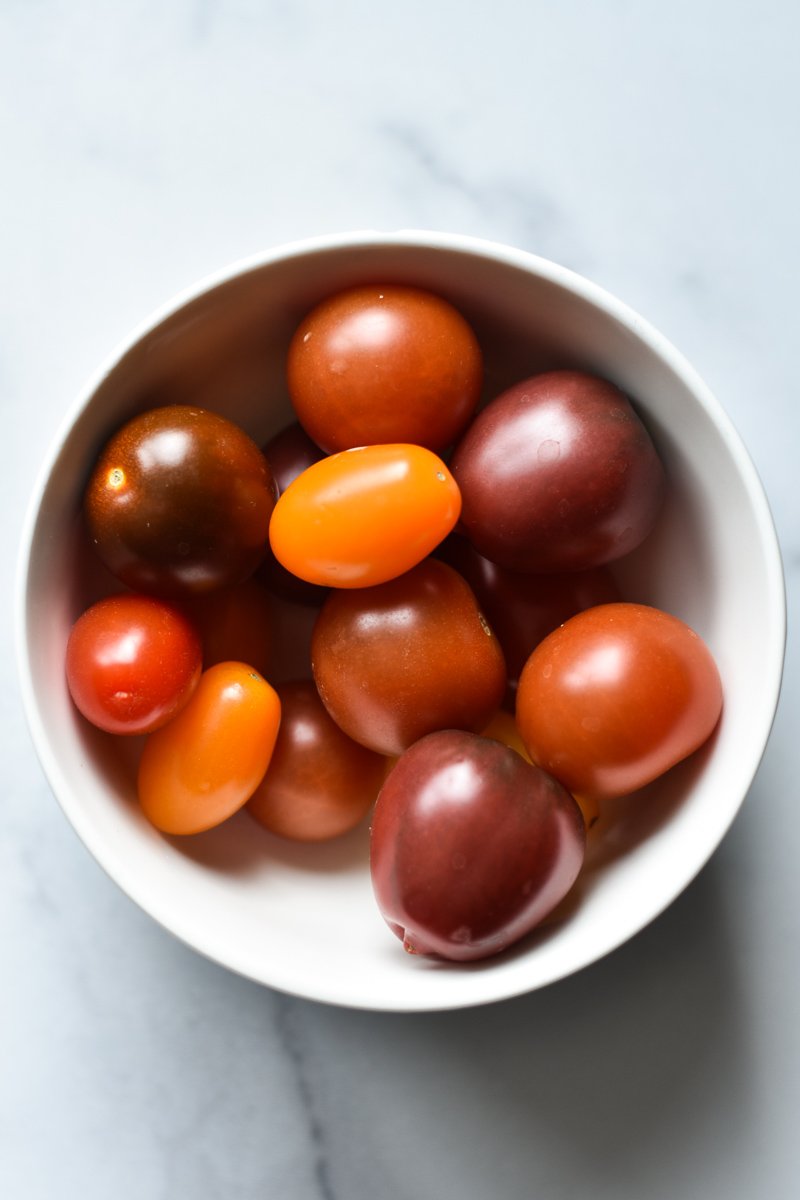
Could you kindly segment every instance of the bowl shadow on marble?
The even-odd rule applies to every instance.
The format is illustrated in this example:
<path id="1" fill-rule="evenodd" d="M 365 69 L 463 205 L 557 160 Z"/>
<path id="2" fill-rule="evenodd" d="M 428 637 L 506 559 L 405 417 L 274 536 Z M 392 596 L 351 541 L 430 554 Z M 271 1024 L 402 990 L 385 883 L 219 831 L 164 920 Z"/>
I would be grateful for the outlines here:
<path id="1" fill-rule="evenodd" d="M 685 893 L 653 925 L 603 960 L 544 989 L 477 1010 L 389 1018 L 395 1053 L 417 1063 L 424 1056 L 429 1076 L 460 1096 L 458 1119 L 463 1129 L 479 1128 L 488 1134 L 477 1146 L 464 1136 L 461 1169 L 484 1177 L 501 1169 L 505 1182 L 526 1179 L 526 1190 L 504 1194 L 534 1194 L 536 1180 L 559 1178 L 567 1194 L 632 1197 L 647 1194 L 656 1176 L 663 1181 L 658 1196 L 694 1194 L 679 1172 L 691 1172 L 712 1149 L 715 1135 L 720 1153 L 748 1134 L 753 1106 L 750 1017 L 744 1002 L 743 959 L 735 953 L 733 931 L 722 893 L 723 872 L 712 861 Z M 369 1030 L 374 1041 L 388 1037 L 385 1023 Z"/>

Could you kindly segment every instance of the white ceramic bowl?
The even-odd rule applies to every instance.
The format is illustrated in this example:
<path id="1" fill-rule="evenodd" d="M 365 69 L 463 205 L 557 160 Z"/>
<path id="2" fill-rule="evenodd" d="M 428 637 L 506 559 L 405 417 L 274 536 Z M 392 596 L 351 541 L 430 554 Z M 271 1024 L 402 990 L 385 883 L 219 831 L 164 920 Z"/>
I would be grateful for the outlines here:
<path id="1" fill-rule="evenodd" d="M 69 413 L 36 486 L 23 538 L 18 593 L 20 664 L 25 706 L 41 763 L 65 814 L 98 862 L 143 909 L 190 946 L 236 972 L 290 993 L 351 1007 L 406 1011 L 460 1008 L 525 993 L 575 972 L 631 938 L 677 897 L 716 849 L 742 803 L 764 750 L 778 699 L 785 639 L 785 605 L 780 555 L 768 505 L 750 459 L 718 403 L 676 350 L 636 314 L 599 288 L 557 265 L 508 247 L 459 236 L 406 232 L 353 234 L 288 245 L 234 265 L 179 296 L 140 327 L 110 359 Z M 557 921 L 498 958 L 465 967 L 408 956 L 383 923 L 373 899 L 367 870 L 367 828 L 320 848 L 296 847 L 268 837 L 245 813 L 213 832 L 185 840 L 163 838 L 141 817 L 130 771 L 110 740 L 77 717 L 65 685 L 63 662 L 69 627 L 92 594 L 79 517 L 82 493 L 92 462 L 106 438 L 133 413 L 158 403 L 188 401 L 223 412 L 261 443 L 290 417 L 283 370 L 288 341 L 301 316 L 324 295 L 363 279 L 411 282 L 449 297 L 473 323 L 488 359 L 487 395 L 543 367 L 572 364 L 610 377 L 634 398 L 663 456 L 670 479 L 669 501 L 654 535 L 619 568 L 626 596 L 657 605 L 685 619 L 707 640 L 719 665 L 725 689 L 724 716 L 708 748 L 605 818 L 579 887 Z"/>

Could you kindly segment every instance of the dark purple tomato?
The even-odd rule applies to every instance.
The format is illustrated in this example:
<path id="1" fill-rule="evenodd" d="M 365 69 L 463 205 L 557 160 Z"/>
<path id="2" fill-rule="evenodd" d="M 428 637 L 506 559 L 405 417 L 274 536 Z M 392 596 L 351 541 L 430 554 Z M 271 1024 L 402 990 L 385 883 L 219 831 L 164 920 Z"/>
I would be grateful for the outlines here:
<path id="1" fill-rule="evenodd" d="M 511 698 L 516 689 L 521 672 L 531 652 L 546 636 L 574 614 L 596 605 L 620 600 L 619 590 L 610 572 L 604 567 L 583 571 L 548 574 L 525 574 L 504 568 L 479 554 L 467 539 L 459 535 L 452 535 L 436 550 L 436 555 L 459 571 L 470 585 L 504 652 Z"/>
<path id="2" fill-rule="evenodd" d="M 310 466 L 324 457 L 324 452 L 310 438 L 299 423 L 293 422 L 279 431 L 262 449 L 267 460 L 280 496 L 292 482 Z M 302 580 L 284 567 L 276 558 L 269 547 L 257 572 L 258 578 L 277 595 L 299 603 L 319 606 L 327 596 L 329 589 Z"/>
<path id="3" fill-rule="evenodd" d="M 569 892 L 582 866 L 585 852 L 585 822 L 573 797 L 551 777 L 500 742 L 451 729 L 431 734 L 417 742 L 397 760 L 379 794 L 371 825 L 370 864 L 374 894 L 384 919 L 409 951 L 463 961 L 483 958 L 500 952 L 537 926 Z"/>
<path id="4" fill-rule="evenodd" d="M 337 724 L 357 741 L 385 755 L 397 755 L 423 735 L 442 728 L 482 729 L 501 703 L 505 687 L 505 665 L 500 647 L 464 578 L 445 564 L 429 558 L 408 572 L 385 583 L 359 589 L 333 590 L 322 608 L 314 628 L 311 647 L 313 675 L 323 701 Z"/>
<path id="5" fill-rule="evenodd" d="M 350 739 L 334 722 L 323 705 L 313 681 L 301 680 L 279 684 L 276 689 L 281 703 L 281 723 L 275 748 L 266 774 L 248 803 L 249 813 L 270 831 L 287 839 L 305 842 L 319 842 L 340 836 L 359 824 L 372 806 L 385 776 L 387 760 Z"/>
<path id="6" fill-rule="evenodd" d="M 239 582 L 250 576 L 261 561 L 267 548 L 269 520 L 277 498 L 272 476 L 261 450 L 239 427 L 222 416 L 185 404 L 147 410 L 127 423 L 107 442 L 93 471 L 85 494 L 84 509 L 93 546 L 111 573 L 134 589 L 171 596 L 192 595 Z"/>
<path id="7" fill-rule="evenodd" d="M 482 356 L 476 336 L 464 317 L 446 300 L 427 291 L 402 285 L 367 285 L 350 288 L 323 301 L 300 323 L 290 345 L 287 362 L 288 386 L 297 416 L 313 440 L 329 452 L 373 444 L 414 443 L 436 451 L 448 446 L 463 430 L 475 409 L 482 385 Z"/>
<path id="8" fill-rule="evenodd" d="M 651 531 L 662 505 L 665 489 L 664 469 L 649 434 L 627 397 L 611 383 L 576 370 L 547 372 L 518 383 L 495 399 L 477 416 L 456 448 L 450 466 L 462 493 L 461 527 L 480 553 L 498 564 L 522 572 L 554 572 L 583 570 L 606 564 L 632 551 Z"/>

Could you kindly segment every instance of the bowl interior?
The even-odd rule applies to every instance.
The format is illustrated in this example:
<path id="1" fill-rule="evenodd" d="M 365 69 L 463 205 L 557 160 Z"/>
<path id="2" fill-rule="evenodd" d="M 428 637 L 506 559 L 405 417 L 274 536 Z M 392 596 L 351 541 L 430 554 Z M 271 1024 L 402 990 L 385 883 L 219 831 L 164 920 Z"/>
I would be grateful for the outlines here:
<path id="1" fill-rule="evenodd" d="M 784 642 L 783 587 L 779 553 L 766 501 L 749 459 L 716 402 L 672 347 L 622 305 L 581 279 L 532 256 L 468 239 L 404 234 L 355 236 L 285 248 L 234 269 L 178 301 L 143 328 L 94 383 L 60 436 L 33 503 L 23 550 L 20 592 L 22 681 L 33 738 L 54 792 L 87 847 L 125 891 L 158 921 L 203 954 L 258 981 L 310 998 L 358 1007 L 399 1010 L 450 1008 L 486 1002 L 541 987 L 590 963 L 637 932 L 681 892 L 719 843 L 742 802 L 762 754 L 777 702 Z M 626 598 L 655 604 L 685 619 L 707 640 L 719 664 L 725 689 L 724 717 L 710 746 L 648 789 L 615 805 L 601 823 L 579 886 L 549 925 L 497 959 L 464 967 L 408 957 L 385 926 L 372 898 L 367 865 L 367 826 L 325 847 L 298 847 L 272 838 L 243 813 L 215 831 L 187 840 L 162 837 L 142 817 L 136 804 L 130 746 L 94 731 L 75 713 L 64 682 L 63 659 L 70 624 L 95 596 L 114 589 L 88 549 L 80 518 L 81 495 L 94 459 L 108 436 L 133 413 L 158 404 L 188 402 L 219 411 L 238 422 L 261 444 L 291 417 L 283 375 L 287 342 L 311 304 L 340 287 L 367 280 L 403 281 L 429 287 L 452 300 L 474 324 L 487 362 L 486 396 L 544 367 L 579 366 L 609 377 L 630 394 L 654 437 L 670 477 L 669 501 L 653 536 L 616 569 Z M 314 612 L 276 606 L 280 634 L 275 679 L 303 670 L 302 644 Z"/>

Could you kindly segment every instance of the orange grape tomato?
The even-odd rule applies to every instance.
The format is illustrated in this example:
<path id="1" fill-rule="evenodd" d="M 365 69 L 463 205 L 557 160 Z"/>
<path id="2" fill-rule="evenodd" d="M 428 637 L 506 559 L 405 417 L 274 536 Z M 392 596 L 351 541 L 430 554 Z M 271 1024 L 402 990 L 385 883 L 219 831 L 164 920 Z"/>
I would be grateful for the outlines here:
<path id="1" fill-rule="evenodd" d="M 276 557 L 289 571 L 310 583 L 343 588 L 357 588 L 382 583 L 401 575 L 423 560 L 455 526 L 462 506 L 457 486 L 444 462 L 431 451 L 413 444 L 396 443 L 361 447 L 334 454 L 310 466 L 281 494 L 270 523 L 270 541 Z"/>
<path id="2" fill-rule="evenodd" d="M 270 665 L 272 613 L 272 600 L 267 588 L 252 578 L 239 584 L 222 588 L 184 600 L 183 606 L 199 631 L 202 643 L 204 669 L 225 661 L 239 661 L 250 665 L 263 675 L 267 673 Z"/>
<path id="3" fill-rule="evenodd" d="M 517 694 L 516 721 L 533 761 L 556 778 L 574 794 L 599 800 L 625 795 L 641 788 L 700 747 L 716 727 L 722 707 L 722 689 L 718 670 L 708 647 L 696 633 L 676 617 L 649 606 L 622 602 L 597 606 L 572 617 L 539 644 L 524 667 Z"/>
<path id="4" fill-rule="evenodd" d="M 203 673 L 192 698 L 179 715 L 145 742 L 138 774 L 138 797 L 146 816 L 160 831 L 171 834 L 193 834 L 208 829 L 229 818 L 248 801 L 263 777 L 272 756 L 280 722 L 280 701 L 275 690 L 254 669 L 243 663 L 229 662 L 215 665 Z"/>

